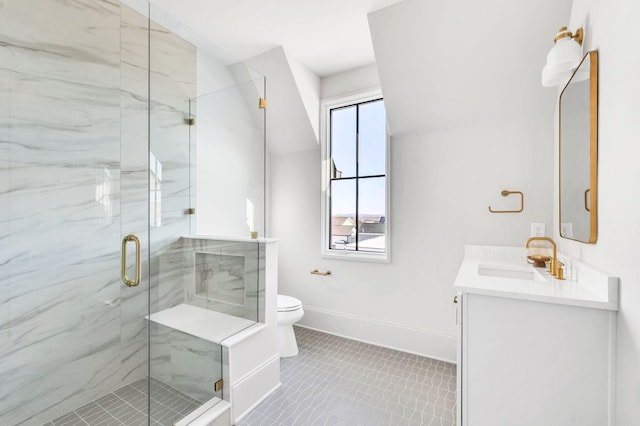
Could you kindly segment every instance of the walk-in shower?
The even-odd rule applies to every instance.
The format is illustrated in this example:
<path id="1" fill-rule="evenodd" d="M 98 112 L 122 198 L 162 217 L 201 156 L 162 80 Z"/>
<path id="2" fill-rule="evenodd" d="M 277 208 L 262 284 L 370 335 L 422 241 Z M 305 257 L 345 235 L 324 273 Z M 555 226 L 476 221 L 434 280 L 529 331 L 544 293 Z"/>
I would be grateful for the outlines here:
<path id="1" fill-rule="evenodd" d="M 221 345 L 152 320 L 158 313 L 183 304 L 239 318 L 246 325 L 260 321 L 260 246 L 197 246 L 186 238 L 194 231 L 197 214 L 196 163 L 207 163 L 197 152 L 207 153 L 204 132 L 195 139 L 194 118 L 204 130 L 214 117 L 197 115 L 198 99 L 208 99 L 205 92 L 238 93 L 237 101 L 248 101 L 247 87 L 264 92 L 264 78 L 244 67 L 215 57 L 196 35 L 144 0 L 0 0 L 0 425 L 86 424 L 173 425 L 204 404 L 223 397 Z M 253 201 L 256 221 L 264 221 L 264 172 L 262 168 L 252 183 L 252 196 L 243 198 L 243 208 Z M 246 124 L 257 138 L 256 146 L 264 148 L 264 117 L 250 112 Z M 253 158 L 264 168 L 264 151 L 257 150 Z M 242 294 L 234 286 L 241 275 L 247 288 Z M 228 286 L 210 283 L 215 271 Z M 256 106 L 263 93 L 250 93 Z M 202 106 L 224 111 L 224 105 Z M 202 62 L 216 65 L 215 73 Z"/>

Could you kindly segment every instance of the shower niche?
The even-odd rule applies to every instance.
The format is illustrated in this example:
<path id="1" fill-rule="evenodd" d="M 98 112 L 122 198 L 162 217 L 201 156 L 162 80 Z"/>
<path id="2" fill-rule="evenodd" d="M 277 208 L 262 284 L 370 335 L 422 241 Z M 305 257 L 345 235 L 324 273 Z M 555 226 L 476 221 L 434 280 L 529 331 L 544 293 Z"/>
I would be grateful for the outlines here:
<path id="1" fill-rule="evenodd" d="M 200 298 L 207 302 L 224 304 L 234 306 L 244 306 L 246 289 L 245 282 L 245 260 L 244 256 L 230 255 L 202 252 L 195 252 L 195 291 L 194 298 Z"/>

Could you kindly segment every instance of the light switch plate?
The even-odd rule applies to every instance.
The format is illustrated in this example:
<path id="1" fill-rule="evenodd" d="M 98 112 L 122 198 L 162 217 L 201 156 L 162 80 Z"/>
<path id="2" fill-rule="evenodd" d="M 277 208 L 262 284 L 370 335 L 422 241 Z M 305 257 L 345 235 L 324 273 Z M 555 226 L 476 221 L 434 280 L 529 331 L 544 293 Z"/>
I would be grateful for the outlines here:
<path id="1" fill-rule="evenodd" d="M 544 237 L 546 232 L 546 228 L 545 223 L 531 223 L 531 227 L 530 236 L 533 237 Z"/>

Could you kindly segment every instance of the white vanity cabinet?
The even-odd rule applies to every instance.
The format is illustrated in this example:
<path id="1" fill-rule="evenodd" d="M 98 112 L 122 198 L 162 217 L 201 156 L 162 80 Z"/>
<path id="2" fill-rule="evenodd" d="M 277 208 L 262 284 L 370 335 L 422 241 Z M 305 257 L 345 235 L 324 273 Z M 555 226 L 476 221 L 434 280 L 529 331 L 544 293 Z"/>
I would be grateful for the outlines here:
<path id="1" fill-rule="evenodd" d="M 458 358 L 458 425 L 469 426 L 596 426 L 613 425 L 613 412 L 615 345 L 617 298 L 617 279 L 581 266 L 583 281 L 558 281 L 534 270 L 536 276 L 524 279 L 514 271 L 525 271 L 531 268 L 524 260 L 524 251 L 517 248 L 498 248 L 479 246 L 467 246 L 468 252 L 455 284 L 457 290 Z M 496 269 L 494 276 L 477 272 Z M 498 271 L 512 271 L 504 274 Z"/>

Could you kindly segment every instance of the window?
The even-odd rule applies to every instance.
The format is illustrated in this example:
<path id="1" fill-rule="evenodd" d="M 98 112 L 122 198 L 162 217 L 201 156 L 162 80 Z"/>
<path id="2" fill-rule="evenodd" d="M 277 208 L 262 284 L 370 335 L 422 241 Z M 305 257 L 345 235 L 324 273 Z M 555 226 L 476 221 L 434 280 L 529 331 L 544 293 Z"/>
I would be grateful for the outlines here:
<path id="1" fill-rule="evenodd" d="M 323 109 L 325 150 L 323 221 L 323 254 L 330 256 L 343 256 L 360 259 L 388 261 L 388 191 L 386 115 L 383 100 L 378 92 L 365 97 L 344 99 L 325 103 Z"/>

